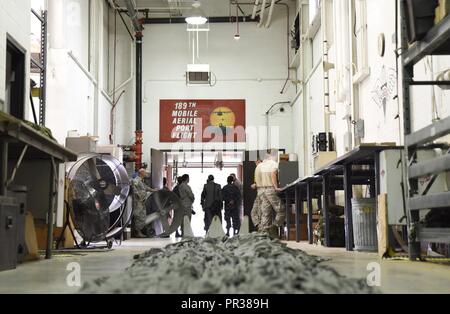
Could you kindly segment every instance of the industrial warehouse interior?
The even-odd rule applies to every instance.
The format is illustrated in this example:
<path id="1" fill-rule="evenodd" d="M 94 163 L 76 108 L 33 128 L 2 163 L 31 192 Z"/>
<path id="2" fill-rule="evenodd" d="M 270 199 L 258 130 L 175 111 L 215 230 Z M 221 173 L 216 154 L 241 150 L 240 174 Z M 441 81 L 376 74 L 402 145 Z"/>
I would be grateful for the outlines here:
<path id="1" fill-rule="evenodd" d="M 0 294 L 133 294 L 182 295 L 178 300 L 167 304 L 175 309 L 267 309 L 271 303 L 262 295 L 341 294 L 450 294 L 450 1 L 439 0 L 0 0 Z M 242 295 L 237 299 L 208 304 L 200 300 L 205 295 Z"/>

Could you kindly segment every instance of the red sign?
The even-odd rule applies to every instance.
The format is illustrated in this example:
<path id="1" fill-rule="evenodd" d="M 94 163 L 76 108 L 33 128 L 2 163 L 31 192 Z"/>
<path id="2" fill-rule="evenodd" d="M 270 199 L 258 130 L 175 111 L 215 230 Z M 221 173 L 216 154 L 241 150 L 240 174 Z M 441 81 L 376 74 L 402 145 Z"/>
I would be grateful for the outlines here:
<path id="1" fill-rule="evenodd" d="M 180 142 L 246 142 L 245 130 L 246 124 L 246 104 L 245 100 L 160 100 L 160 142 L 167 142 L 171 143 Z"/>

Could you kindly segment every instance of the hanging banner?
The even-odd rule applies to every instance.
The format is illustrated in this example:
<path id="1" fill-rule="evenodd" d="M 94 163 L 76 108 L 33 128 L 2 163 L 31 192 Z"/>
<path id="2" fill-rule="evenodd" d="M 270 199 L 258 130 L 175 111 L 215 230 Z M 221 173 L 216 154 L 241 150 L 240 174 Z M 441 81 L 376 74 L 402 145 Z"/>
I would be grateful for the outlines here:
<path id="1" fill-rule="evenodd" d="M 246 125 L 246 100 L 160 100 L 160 142 L 170 143 L 181 142 L 246 142 L 246 137 L 245 131 Z"/>

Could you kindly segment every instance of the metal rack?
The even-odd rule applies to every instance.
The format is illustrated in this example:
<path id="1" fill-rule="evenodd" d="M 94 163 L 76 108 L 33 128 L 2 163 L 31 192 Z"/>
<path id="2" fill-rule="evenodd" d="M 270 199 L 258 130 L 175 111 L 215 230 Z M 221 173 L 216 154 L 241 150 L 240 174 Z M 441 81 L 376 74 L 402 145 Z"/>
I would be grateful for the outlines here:
<path id="1" fill-rule="evenodd" d="M 46 72 L 47 64 L 47 11 L 42 11 L 41 14 L 32 9 L 31 11 L 34 16 L 41 22 L 41 44 L 40 59 L 39 61 L 35 60 L 31 57 L 31 67 L 38 69 L 40 76 L 39 99 L 39 124 L 43 126 L 45 125 L 46 98 L 46 78 L 47 70 Z"/>
<path id="2" fill-rule="evenodd" d="M 34 180 L 50 185 L 49 191 L 49 195 L 41 195 L 49 198 L 49 206 L 47 215 L 48 227 L 46 258 L 50 259 L 52 255 L 53 237 L 53 226 L 54 212 L 56 208 L 58 168 L 58 164 L 77 160 L 76 154 L 43 135 L 22 121 L 10 115 L 0 111 L 0 196 L 5 196 L 8 190 L 8 186 L 14 182 L 16 174 L 20 167 L 25 163 L 34 163 L 37 161 L 47 161 L 50 166 L 50 182 L 43 182 L 46 180 L 41 177 L 33 177 Z M 40 167 L 39 163 L 34 167 Z"/>
<path id="3" fill-rule="evenodd" d="M 450 154 L 424 161 L 418 161 L 417 151 L 436 148 L 433 142 L 437 139 L 450 134 L 450 117 L 442 120 L 437 121 L 420 130 L 413 132 L 411 128 L 411 108 L 410 95 L 411 87 L 419 85 L 450 85 L 450 81 L 420 81 L 414 80 L 414 65 L 427 56 L 432 55 L 450 55 L 450 15 L 430 30 L 423 40 L 419 41 L 408 47 L 406 9 L 406 0 L 401 0 L 401 16 L 402 38 L 401 66 L 403 77 L 403 98 L 405 145 L 408 158 L 407 169 L 409 189 L 407 205 L 409 221 L 408 231 L 409 241 L 409 254 L 411 260 L 421 259 L 421 242 L 439 243 L 450 244 L 450 228 L 425 228 L 420 221 L 420 210 L 450 209 L 450 192 L 428 194 L 429 190 L 439 174 L 450 170 Z M 423 192 L 419 194 L 419 178 L 430 175 L 431 179 Z"/>

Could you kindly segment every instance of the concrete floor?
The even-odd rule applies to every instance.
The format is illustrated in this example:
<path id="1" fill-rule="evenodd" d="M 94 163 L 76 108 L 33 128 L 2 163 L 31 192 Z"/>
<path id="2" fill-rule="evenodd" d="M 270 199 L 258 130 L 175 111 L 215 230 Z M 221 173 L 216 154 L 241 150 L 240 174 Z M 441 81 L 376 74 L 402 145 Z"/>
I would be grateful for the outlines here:
<path id="1" fill-rule="evenodd" d="M 324 264 L 332 267 L 342 275 L 352 278 L 365 279 L 372 270 L 367 270 L 369 263 L 379 263 L 381 272 L 379 292 L 392 294 L 401 293 L 416 294 L 439 293 L 450 294 L 450 264 L 442 265 L 444 264 L 417 262 L 411 262 L 407 260 L 380 260 L 377 253 L 348 252 L 342 248 L 326 248 L 305 243 L 301 243 L 289 242 L 289 246 L 296 249 L 301 249 L 309 254 L 329 258 Z"/>
<path id="2" fill-rule="evenodd" d="M 76 252 L 63 254 L 56 254 L 52 260 L 42 260 L 19 265 L 16 270 L 0 272 L 0 293 L 76 293 L 79 287 L 70 287 L 67 283 L 67 277 L 71 271 L 67 271 L 68 264 L 75 262 L 80 264 L 81 282 L 119 273 L 131 264 L 133 256 L 153 247 L 162 247 L 174 241 L 173 239 L 159 240 L 130 240 L 120 247 L 116 247 L 111 251 L 83 253 Z M 363 279 L 368 275 L 367 265 L 372 262 L 378 262 L 381 267 L 381 285 L 379 289 L 384 293 L 450 293 L 450 266 L 431 263 L 414 263 L 407 261 L 380 261 L 376 254 L 352 252 L 347 252 L 343 249 L 334 249 L 312 246 L 305 243 L 300 244 L 289 242 L 289 246 L 296 249 L 301 249 L 312 255 L 321 256 L 332 260 L 323 263 L 334 268 L 341 274 L 348 277 Z"/>

